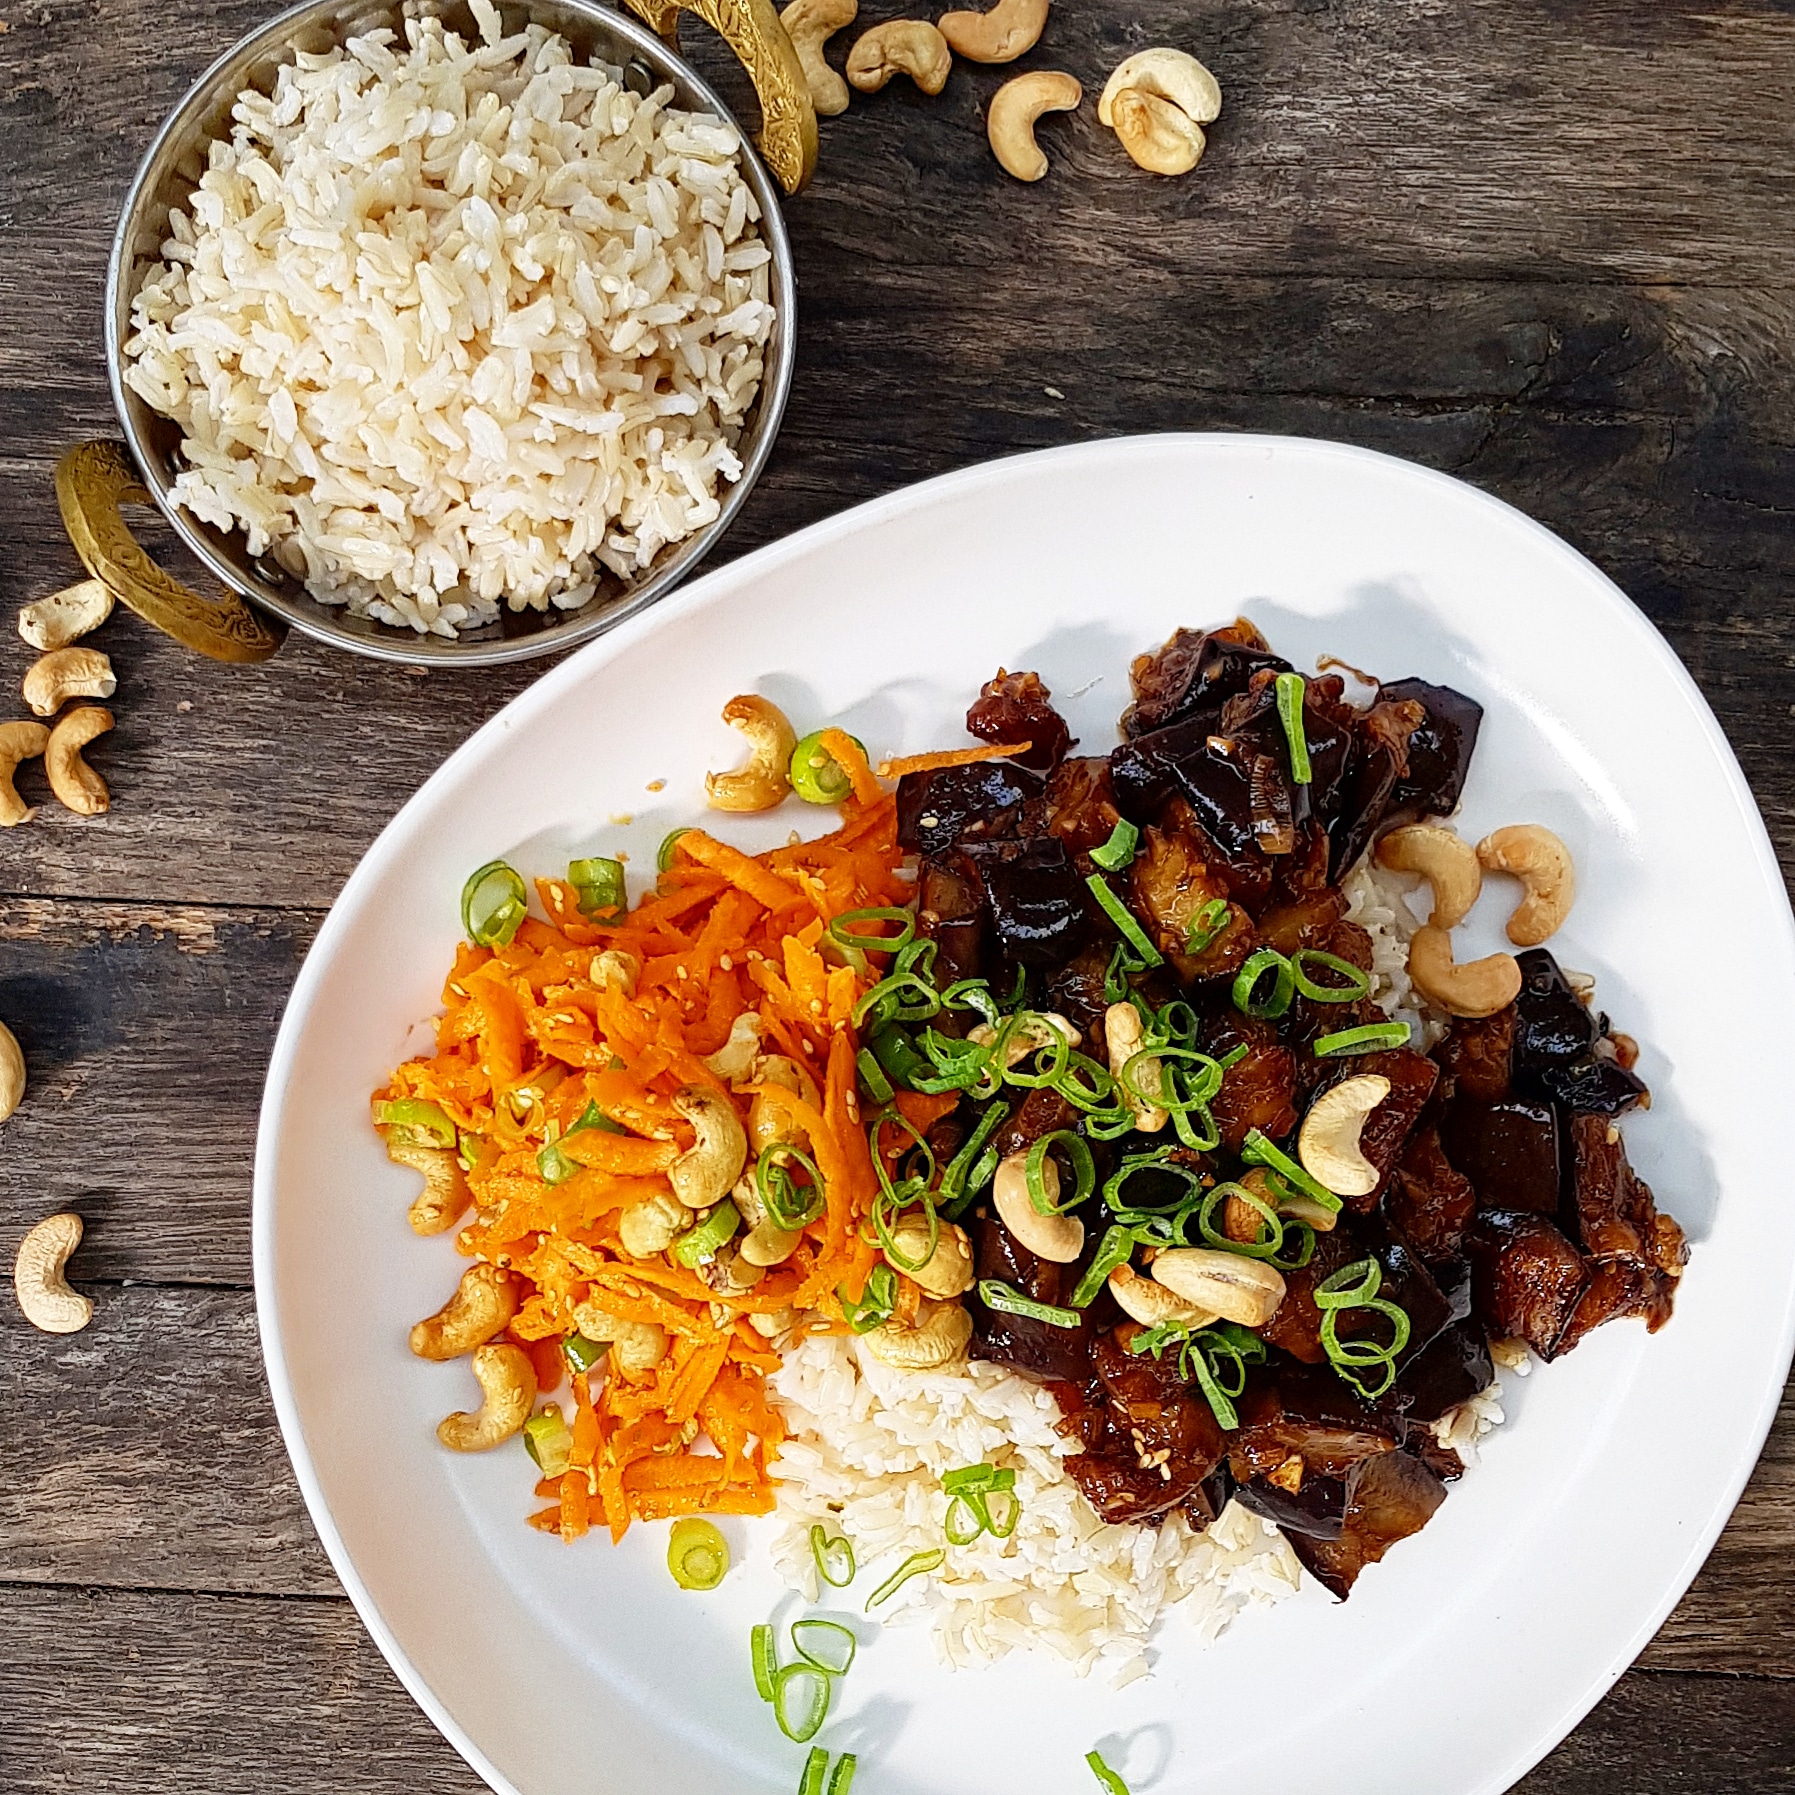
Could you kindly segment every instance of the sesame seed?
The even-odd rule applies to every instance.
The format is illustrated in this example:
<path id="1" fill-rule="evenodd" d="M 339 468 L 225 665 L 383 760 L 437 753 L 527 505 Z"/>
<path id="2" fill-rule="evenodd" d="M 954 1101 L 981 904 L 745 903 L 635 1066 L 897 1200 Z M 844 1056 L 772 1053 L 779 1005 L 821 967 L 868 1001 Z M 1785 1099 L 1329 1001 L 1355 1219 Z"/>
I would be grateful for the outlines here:
<path id="1" fill-rule="evenodd" d="M 731 956 L 725 953 L 720 955 L 718 964 L 721 970 L 727 972 L 733 970 L 733 961 Z"/>

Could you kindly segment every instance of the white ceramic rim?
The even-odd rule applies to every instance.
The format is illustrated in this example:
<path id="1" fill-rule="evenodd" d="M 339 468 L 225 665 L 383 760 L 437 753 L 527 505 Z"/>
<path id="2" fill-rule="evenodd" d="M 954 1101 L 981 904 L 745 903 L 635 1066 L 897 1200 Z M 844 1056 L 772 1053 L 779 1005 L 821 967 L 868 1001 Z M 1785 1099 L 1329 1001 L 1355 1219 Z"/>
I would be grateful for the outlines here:
<path id="1" fill-rule="evenodd" d="M 1708 740 L 1745 825 L 1758 872 L 1777 899 L 1785 954 L 1795 959 L 1795 916 L 1759 809 L 1723 731 L 1689 673 L 1657 630 L 1617 586 L 1560 538 L 1507 503 L 1448 475 L 1373 450 L 1323 440 L 1253 434 L 1191 432 L 1105 439 L 998 459 L 931 479 L 853 508 L 761 549 L 682 588 L 677 595 L 588 644 L 509 703 L 448 758 L 377 837 L 333 904 L 293 987 L 270 1060 L 254 1165 L 252 1258 L 260 1336 L 277 1418 L 304 1499 L 327 1556 L 371 1636 L 409 1693 L 457 1752 L 500 1795 L 529 1795 L 498 1770 L 441 1703 L 402 1648 L 353 1563 L 324 1498 L 286 1371 L 280 1323 L 266 1294 L 275 1288 L 272 1254 L 273 1146 L 280 1095 L 314 995 L 356 894 L 398 849 L 403 819 L 497 734 L 522 728 L 592 667 L 619 655 L 644 634 L 712 602 L 720 586 L 797 561 L 813 548 L 994 485 L 1027 480 L 1035 467 L 1099 463 L 1176 444 L 1225 442 L 1242 450 L 1377 464 L 1490 509 L 1574 560 L 1598 583 L 1614 612 L 1613 622 L 1653 655 Z M 1795 1354 L 1795 1280 L 1792 1275 L 1775 1328 L 1772 1367 L 1751 1426 L 1741 1433 L 1732 1471 L 1656 1603 L 1600 1674 L 1553 1706 L 1541 1702 L 1525 1745 L 1471 1786 L 1478 1795 L 1502 1795 L 1563 1739 L 1613 1686 L 1685 1594 L 1730 1516 L 1762 1450 Z"/>

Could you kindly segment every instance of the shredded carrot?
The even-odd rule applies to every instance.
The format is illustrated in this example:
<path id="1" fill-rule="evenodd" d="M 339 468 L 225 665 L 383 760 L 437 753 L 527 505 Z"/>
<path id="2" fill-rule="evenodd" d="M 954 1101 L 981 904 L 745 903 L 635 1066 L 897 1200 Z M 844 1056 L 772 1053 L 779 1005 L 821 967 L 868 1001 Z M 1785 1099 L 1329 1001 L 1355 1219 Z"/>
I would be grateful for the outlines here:
<path id="1" fill-rule="evenodd" d="M 768 910 L 776 910 L 792 902 L 797 894 L 785 882 L 758 861 L 699 830 L 691 829 L 680 835 L 680 849 L 702 864 L 709 866 Z"/>
<path id="2" fill-rule="evenodd" d="M 835 761 L 850 781 L 854 798 L 859 804 L 870 807 L 877 804 L 884 796 L 865 754 L 856 741 L 844 731 L 831 727 L 818 732 L 818 743 Z"/>
<path id="3" fill-rule="evenodd" d="M 1014 757 L 1028 752 L 1032 746 L 1031 741 L 1018 744 L 989 744 L 882 760 L 877 769 L 877 778 L 884 780 L 897 780 L 914 773 L 920 773 Z"/>

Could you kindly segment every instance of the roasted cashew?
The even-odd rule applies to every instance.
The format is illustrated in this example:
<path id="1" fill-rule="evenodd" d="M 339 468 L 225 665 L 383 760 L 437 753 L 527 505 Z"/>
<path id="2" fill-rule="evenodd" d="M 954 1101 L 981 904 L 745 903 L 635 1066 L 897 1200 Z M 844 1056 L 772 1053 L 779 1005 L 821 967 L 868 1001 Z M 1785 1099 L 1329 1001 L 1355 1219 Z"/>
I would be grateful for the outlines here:
<path id="1" fill-rule="evenodd" d="M 1069 1047 L 1075 1048 L 1081 1043 L 1080 1031 L 1065 1017 L 1053 1012 L 1032 1012 L 1011 1031 L 1005 1045 L 1005 1068 L 1014 1067 L 1042 1048 L 1052 1045 L 1056 1035 L 1064 1039 Z M 989 1023 L 980 1023 L 968 1031 L 967 1039 L 977 1045 L 990 1046 L 997 1040 L 999 1030 Z"/>
<path id="2" fill-rule="evenodd" d="M 1044 1260 L 1069 1264 L 1076 1261 L 1083 1249 L 1085 1234 L 1083 1223 L 1075 1216 L 1063 1214 L 1042 1215 L 1035 1208 L 1026 1182 L 1027 1150 L 1013 1153 L 999 1164 L 993 1183 L 993 1202 L 1001 1221 L 1018 1243 Z M 1059 1195 L 1059 1168 L 1049 1155 L 1043 1162 L 1043 1185 L 1051 1202 Z"/>
<path id="3" fill-rule="evenodd" d="M 862 1337 L 867 1348 L 879 1361 L 896 1369 L 916 1371 L 939 1371 L 963 1359 L 972 1333 L 971 1317 L 959 1303 L 933 1303 L 924 1299 L 913 1327 L 892 1319 Z"/>
<path id="4" fill-rule="evenodd" d="M 750 1103 L 747 1131 L 749 1148 L 756 1158 L 769 1146 L 776 1144 L 804 1145 L 806 1137 L 790 1110 L 776 1098 L 757 1093 Z M 816 1107 L 815 1085 L 795 1062 L 783 1055 L 762 1055 L 750 1068 L 749 1082 L 778 1086 Z"/>
<path id="5" fill-rule="evenodd" d="M 1138 1084 L 1149 1089 L 1162 1089 L 1163 1064 L 1157 1057 L 1141 1053 L 1144 1031 L 1141 1013 L 1133 1002 L 1124 1000 L 1108 1007 L 1103 1018 L 1110 1071 L 1134 1115 L 1134 1127 L 1141 1132 L 1159 1132 L 1166 1127 L 1170 1113 L 1142 1098 L 1131 1085 Z M 1132 1063 L 1133 1070 L 1130 1082 L 1123 1081 L 1123 1069 Z"/>
<path id="6" fill-rule="evenodd" d="M 619 1236 L 625 1251 L 639 1259 L 652 1258 L 666 1251 L 676 1237 L 693 1224 L 693 1212 L 670 1193 L 661 1193 L 624 1209 L 619 1218 Z"/>
<path id="7" fill-rule="evenodd" d="M 702 1210 L 722 1201 L 742 1174 L 748 1152 L 745 1131 L 728 1097 L 708 1085 L 687 1085 L 672 1098 L 674 1108 L 693 1125 L 697 1137 L 694 1146 L 675 1160 L 667 1173 L 674 1193 L 689 1209 Z"/>
<path id="8" fill-rule="evenodd" d="M 1113 128 L 1134 162 L 1151 173 L 1178 174 L 1195 167 L 1207 143 L 1202 127 L 1219 116 L 1222 95 L 1213 75 L 1195 58 L 1171 47 L 1157 47 L 1130 56 L 1112 73 L 1099 99 L 1099 121 Z"/>
<path id="9" fill-rule="evenodd" d="M 1000 165 L 1012 176 L 1028 183 L 1044 178 L 1050 163 L 1034 137 L 1034 124 L 1045 112 L 1074 110 L 1084 97 L 1082 87 L 1073 76 L 1057 71 L 1035 71 L 1015 77 L 997 90 L 990 103 L 987 116 L 987 138 Z"/>
<path id="10" fill-rule="evenodd" d="M 1498 953 L 1462 965 L 1454 962 L 1450 933 L 1428 924 L 1417 931 L 1409 943 L 1408 968 L 1413 984 L 1425 999 L 1453 1016 L 1473 1019 L 1496 1013 L 1517 999 L 1523 979 L 1518 963 L 1510 954 Z"/>
<path id="11" fill-rule="evenodd" d="M 760 812 L 777 806 L 790 790 L 789 765 L 798 737 L 780 708 L 756 695 L 738 695 L 726 703 L 722 718 L 742 733 L 750 744 L 750 758 L 741 769 L 725 774 L 706 773 L 707 803 L 713 808 L 734 812 Z"/>
<path id="12" fill-rule="evenodd" d="M 951 1222 L 939 1223 L 935 1247 L 929 1251 L 928 1222 L 919 1216 L 907 1216 L 889 1230 L 902 1261 L 887 1246 L 882 1253 L 893 1270 L 913 1280 L 928 1296 L 941 1300 L 958 1297 L 971 1288 L 975 1280 L 971 1242 L 963 1230 Z M 929 1256 L 917 1263 L 925 1251 Z"/>
<path id="13" fill-rule="evenodd" d="M 42 652 L 63 648 L 101 626 L 111 613 L 115 602 L 114 593 L 99 579 L 87 579 L 26 606 L 19 612 L 18 629 L 25 641 Z"/>
<path id="14" fill-rule="evenodd" d="M 999 0 L 987 12 L 955 11 L 942 15 L 936 25 L 954 53 L 984 65 L 1012 62 L 1034 46 L 1042 35 L 1049 12 L 1049 0 Z M 1067 108 L 1078 103 L 1076 98 L 1067 103 Z"/>
<path id="15" fill-rule="evenodd" d="M 621 949 L 607 949 L 594 956 L 589 967 L 589 978 L 598 990 L 617 989 L 627 997 L 633 997 L 640 972 L 640 962 L 633 954 Z"/>
<path id="16" fill-rule="evenodd" d="M 739 1246 L 739 1256 L 749 1264 L 764 1268 L 784 1263 L 796 1249 L 802 1238 L 802 1231 L 783 1229 L 771 1218 L 761 1197 L 754 1171 L 747 1169 L 732 1191 L 732 1198 L 748 1229 Z"/>
<path id="17" fill-rule="evenodd" d="M 1565 923 L 1575 898 L 1575 874 L 1573 858 L 1561 839 L 1541 825 L 1515 825 L 1496 830 L 1477 845 L 1476 856 L 1485 870 L 1512 875 L 1521 881 L 1526 892 L 1505 926 L 1507 935 L 1517 946 L 1530 947 L 1542 944 Z"/>
<path id="18" fill-rule="evenodd" d="M 779 1310 L 770 1312 L 754 1311 L 747 1316 L 752 1329 L 767 1339 L 776 1341 L 794 1326 L 797 1318 L 796 1310 L 789 1305 Z"/>
<path id="19" fill-rule="evenodd" d="M 739 1080 L 746 1072 L 760 1053 L 762 1021 L 758 1011 L 748 1010 L 737 1016 L 732 1023 L 729 1036 L 724 1045 L 701 1062 L 719 1078 L 729 1081 Z"/>
<path id="20" fill-rule="evenodd" d="M 484 1344 L 473 1353 L 472 1370 L 483 1392 L 483 1406 L 476 1412 L 455 1412 L 443 1420 L 436 1431 L 442 1444 L 460 1453 L 488 1450 L 519 1432 L 532 1412 L 539 1385 L 530 1355 L 515 1344 Z"/>
<path id="21" fill-rule="evenodd" d="M 15 1261 L 14 1284 L 19 1306 L 26 1320 L 42 1332 L 69 1335 L 86 1327 L 94 1314 L 91 1300 L 68 1287 L 63 1270 L 82 1238 L 83 1224 L 80 1216 L 66 1212 L 50 1216 L 33 1227 L 20 1243 Z"/>
<path id="22" fill-rule="evenodd" d="M 922 92 L 931 95 L 941 93 L 952 67 L 952 54 L 945 38 L 935 26 L 924 21 L 899 19 L 875 26 L 856 41 L 846 61 L 846 77 L 853 86 L 866 94 L 881 90 L 897 73 L 908 74 Z"/>
<path id="23" fill-rule="evenodd" d="M 745 1295 L 756 1287 L 765 1276 L 766 1267 L 744 1257 L 737 1243 L 731 1242 L 721 1248 L 698 1268 L 701 1280 L 721 1297 L 730 1298 Z"/>
<path id="24" fill-rule="evenodd" d="M 81 750 L 115 726 L 112 712 L 100 706 L 82 706 L 64 715 L 51 731 L 44 753 L 46 772 L 53 794 L 69 811 L 86 816 L 100 815 L 109 809 L 109 793 L 104 779 L 83 760 Z"/>
<path id="25" fill-rule="evenodd" d="M 1392 870 L 1416 874 L 1428 879 L 1434 901 L 1428 921 L 1435 927 L 1450 930 L 1466 918 L 1481 892 L 1482 874 L 1478 851 L 1450 829 L 1434 825 L 1413 825 L 1393 829 L 1379 840 L 1376 850 L 1377 863 Z"/>
<path id="26" fill-rule="evenodd" d="M 1272 1319 L 1285 1296 L 1285 1280 L 1275 1268 L 1260 1260 L 1221 1250 L 1177 1247 L 1161 1251 L 1152 1262 L 1151 1277 L 1196 1307 L 1249 1328 L 1259 1328 Z"/>
<path id="27" fill-rule="evenodd" d="M 39 717 L 51 717 L 71 698 L 103 698 L 113 696 L 117 683 L 108 657 L 97 649 L 68 646 L 45 654 L 25 673 L 22 688 L 27 706 Z"/>
<path id="28" fill-rule="evenodd" d="M 826 59 L 824 46 L 828 38 L 854 21 L 858 11 L 857 0 L 792 0 L 779 16 L 797 52 L 816 114 L 827 117 L 837 116 L 848 108 L 850 97 L 848 86 Z"/>
<path id="29" fill-rule="evenodd" d="M 1380 1182 L 1380 1172 L 1363 1156 L 1359 1144 L 1362 1128 L 1371 1113 L 1390 1095 L 1390 1080 L 1379 1075 L 1361 1074 L 1347 1078 L 1323 1091 L 1310 1106 L 1299 1131 L 1298 1156 L 1305 1170 L 1328 1190 L 1341 1197 L 1368 1196 Z"/>
<path id="30" fill-rule="evenodd" d="M 464 1355 L 495 1337 L 509 1325 L 520 1305 L 520 1289 L 508 1270 L 480 1261 L 470 1266 L 463 1274 L 454 1293 L 438 1312 L 414 1325 L 409 1338 L 410 1349 L 418 1357 L 442 1362 Z"/>
<path id="31" fill-rule="evenodd" d="M 1164 1285 L 1151 1278 L 1141 1278 L 1126 1263 L 1115 1267 L 1109 1275 L 1108 1285 L 1117 1303 L 1131 1318 L 1150 1327 L 1172 1322 L 1194 1329 L 1210 1325 L 1218 1316 L 1189 1302 Z"/>
<path id="32" fill-rule="evenodd" d="M 49 743 L 50 731 L 40 723 L 20 721 L 0 724 L 0 827 L 11 827 L 29 820 L 36 812 L 20 798 L 13 782 L 16 769 L 22 762 L 43 755 Z"/>
<path id="33" fill-rule="evenodd" d="M 630 1321 L 615 1316 L 591 1301 L 578 1305 L 574 1313 L 574 1325 L 588 1340 L 611 1345 L 610 1358 L 619 1370 L 632 1375 L 643 1375 L 659 1365 L 668 1350 L 667 1332 L 658 1324 Z"/>
<path id="34" fill-rule="evenodd" d="M 392 1162 L 421 1172 L 426 1186 L 410 1207 L 407 1218 L 414 1232 L 427 1237 L 454 1228 L 473 1201 L 462 1167 L 452 1151 L 425 1146 L 388 1131 L 385 1141 L 386 1154 Z"/>
<path id="35" fill-rule="evenodd" d="M 4 1023 L 0 1023 L 0 1122 L 4 1122 L 18 1109 L 26 1091 L 26 1067 L 21 1047 L 13 1033 Z"/>

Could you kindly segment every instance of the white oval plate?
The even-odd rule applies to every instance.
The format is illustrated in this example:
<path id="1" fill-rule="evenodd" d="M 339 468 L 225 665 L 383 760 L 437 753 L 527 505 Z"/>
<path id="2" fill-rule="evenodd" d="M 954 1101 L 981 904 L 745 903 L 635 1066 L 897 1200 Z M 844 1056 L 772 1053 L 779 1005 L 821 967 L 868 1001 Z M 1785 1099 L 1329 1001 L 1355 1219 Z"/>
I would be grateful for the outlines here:
<path id="1" fill-rule="evenodd" d="M 406 1351 L 407 1324 L 439 1305 L 459 1267 L 450 1240 L 418 1241 L 404 1222 L 415 1177 L 387 1163 L 366 1121 L 368 1098 L 436 1002 L 458 933 L 457 896 L 470 869 L 501 854 L 531 873 L 625 845 L 641 869 L 670 825 L 699 820 L 702 772 L 739 758 L 718 709 L 737 690 L 763 690 L 805 727 L 835 719 L 882 754 L 956 743 L 971 695 L 999 665 L 1040 671 L 1090 752 L 1113 743 L 1131 656 L 1172 631 L 1247 613 L 1301 667 L 1327 652 L 1386 676 L 1451 682 L 1487 706 L 1463 826 L 1545 821 L 1577 855 L 1579 903 L 1556 947 L 1564 963 L 1599 975 L 1599 1003 L 1640 1040 L 1655 1106 L 1626 1124 L 1633 1157 L 1694 1244 L 1673 1324 L 1656 1336 L 1619 1322 L 1520 1385 L 1508 1420 L 1434 1520 L 1335 1604 L 1313 1586 L 1203 1649 L 1176 1615 L 1160 1629 L 1156 1674 L 1117 1692 L 1031 1652 L 984 1672 L 946 1673 L 916 1628 L 872 1629 L 826 1732 L 830 1747 L 860 1751 L 858 1795 L 1037 1795 L 1093 1789 L 1081 1755 L 1100 1742 L 1140 1795 L 1263 1790 L 1270 1765 L 1282 1795 L 1468 1795 L 1505 1789 L 1568 1731 L 1636 1655 L 1691 1580 L 1736 1499 L 1769 1425 L 1795 1337 L 1795 1216 L 1780 1129 L 1795 960 L 1785 891 L 1749 792 L 1707 707 L 1658 634 L 1598 570 L 1523 515 L 1455 480 L 1359 449 L 1249 436 L 1160 436 L 1077 446 L 970 469 L 863 506 L 707 576 L 552 670 L 455 753 L 380 836 L 334 906 L 299 977 L 273 1054 L 257 1146 L 254 1274 L 267 1365 L 282 1429 L 319 1534 L 373 1637 L 434 1722 L 493 1788 L 521 1795 L 790 1795 L 803 1762 L 751 1688 L 747 1632 L 781 1597 L 755 1522 L 726 1522 L 740 1569 L 710 1598 L 678 1592 L 664 1568 L 664 1524 L 570 1548 L 524 1527 L 531 1477 L 520 1448 L 460 1459 L 436 1446 L 435 1421 L 476 1395 L 465 1367 L 422 1364 Z M 725 831 L 755 848 L 828 819 L 795 803 Z M 1507 889 L 1499 883 L 1472 930 L 1478 952 L 1495 947 Z"/>

